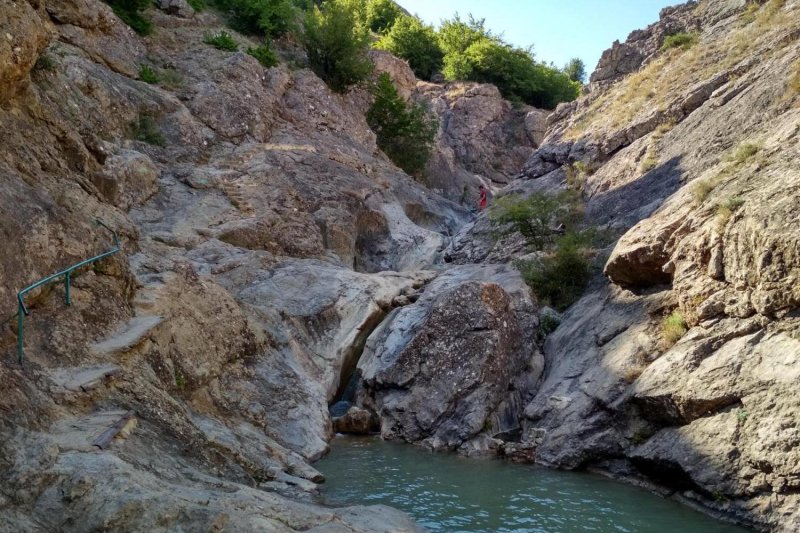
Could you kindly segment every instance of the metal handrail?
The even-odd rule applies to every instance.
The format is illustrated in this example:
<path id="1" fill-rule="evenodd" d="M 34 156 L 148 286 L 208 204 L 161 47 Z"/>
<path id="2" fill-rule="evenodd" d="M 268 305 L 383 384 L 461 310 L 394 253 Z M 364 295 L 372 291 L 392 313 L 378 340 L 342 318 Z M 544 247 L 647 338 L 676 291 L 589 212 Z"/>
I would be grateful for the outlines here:
<path id="1" fill-rule="evenodd" d="M 24 359 L 24 317 L 30 314 L 24 302 L 24 296 L 32 290 L 42 286 L 56 281 L 59 277 L 64 276 L 65 290 L 65 302 L 67 306 L 71 306 L 70 286 L 71 288 L 71 273 L 77 269 L 90 264 L 119 252 L 121 248 L 117 233 L 97 218 L 96 223 L 109 231 L 113 234 L 114 247 L 106 252 L 80 262 L 68 268 L 57 273 L 42 279 L 18 292 L 17 296 L 18 304 L 18 329 L 17 333 L 18 339 L 18 359 L 21 364 Z"/>

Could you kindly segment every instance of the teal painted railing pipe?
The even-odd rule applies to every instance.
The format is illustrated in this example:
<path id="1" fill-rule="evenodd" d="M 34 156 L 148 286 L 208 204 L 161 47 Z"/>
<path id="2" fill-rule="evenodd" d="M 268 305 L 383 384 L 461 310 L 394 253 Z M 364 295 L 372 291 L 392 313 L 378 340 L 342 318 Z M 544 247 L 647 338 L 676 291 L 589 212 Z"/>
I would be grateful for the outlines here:
<path id="1" fill-rule="evenodd" d="M 30 314 L 24 302 L 24 298 L 27 293 L 39 287 L 55 282 L 62 276 L 64 277 L 65 291 L 65 302 L 67 306 L 71 306 L 71 298 L 70 293 L 72 272 L 80 268 L 115 254 L 121 250 L 119 239 L 117 233 L 101 221 L 96 219 L 96 224 L 103 227 L 112 233 L 113 237 L 114 247 L 106 252 L 80 262 L 68 268 L 57 273 L 42 279 L 18 292 L 17 296 L 18 304 L 18 329 L 17 333 L 18 339 L 18 359 L 21 364 L 24 359 L 24 317 Z"/>

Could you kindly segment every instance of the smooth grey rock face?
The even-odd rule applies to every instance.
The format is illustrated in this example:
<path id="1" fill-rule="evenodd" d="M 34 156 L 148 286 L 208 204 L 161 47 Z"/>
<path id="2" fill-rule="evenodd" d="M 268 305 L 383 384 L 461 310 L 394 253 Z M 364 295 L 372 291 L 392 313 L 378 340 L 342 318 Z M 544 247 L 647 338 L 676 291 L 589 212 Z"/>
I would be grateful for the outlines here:
<path id="1" fill-rule="evenodd" d="M 526 106 L 517 109 L 504 99 L 494 85 L 459 82 L 442 85 L 419 82 L 413 97 L 425 105 L 440 122 L 432 156 L 426 171 L 429 186 L 450 200 L 475 208 L 478 202 L 478 186 L 482 184 L 490 189 L 501 187 L 516 178 L 531 149 L 541 143 L 544 136 L 546 119 L 550 112 Z"/>
<path id="2" fill-rule="evenodd" d="M 395 310 L 370 338 L 359 366 L 363 380 L 360 402 L 376 410 L 380 417 L 383 437 L 423 443 L 434 448 L 454 449 L 484 430 L 499 434 L 519 428 L 519 410 L 513 407 L 529 394 L 530 383 L 535 383 L 542 370 L 542 361 L 533 338 L 537 322 L 536 309 L 524 284 L 516 271 L 507 266 L 472 266 L 449 269 L 427 287 L 421 298 L 415 304 Z"/>

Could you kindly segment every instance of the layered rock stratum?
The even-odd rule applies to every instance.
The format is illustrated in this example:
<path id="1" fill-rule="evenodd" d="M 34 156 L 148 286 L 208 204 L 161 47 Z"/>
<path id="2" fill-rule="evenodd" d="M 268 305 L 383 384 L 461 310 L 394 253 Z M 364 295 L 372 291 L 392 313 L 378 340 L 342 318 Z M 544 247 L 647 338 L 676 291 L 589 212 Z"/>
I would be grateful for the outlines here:
<path id="1" fill-rule="evenodd" d="M 493 85 L 419 83 L 405 63 L 382 52 L 371 54 L 377 70 L 389 72 L 404 97 L 426 103 L 441 123 L 425 184 L 410 179 L 380 152 L 363 116 L 370 97 L 362 88 L 340 96 L 294 59 L 267 70 L 245 52 L 221 52 L 204 43 L 204 35 L 225 27 L 219 13 L 196 13 L 184 2 L 161 2 L 149 12 L 156 32 L 140 38 L 98 0 L 0 0 L 0 225 L 4 246 L 0 254 L 0 385 L 0 511 L 7 531 L 133 530 L 414 531 L 418 527 L 404 514 L 385 507 L 327 508 L 314 497 L 322 477 L 313 467 L 334 432 L 329 405 L 347 397 L 335 427 L 342 431 L 371 431 L 440 450 L 502 455 L 564 468 L 589 468 L 654 487 L 727 518 L 764 530 L 796 531 L 800 526 L 800 397 L 795 390 L 800 367 L 800 179 L 797 138 L 800 133 L 800 1 L 702 1 L 664 10 L 660 21 L 606 51 L 582 97 L 549 113 L 504 102 Z M 517 237 L 495 241 L 487 217 L 470 212 L 480 182 L 501 195 L 579 187 L 586 202 L 586 222 L 622 237 L 608 249 L 604 270 L 545 340 L 539 332 L 540 305 L 511 263 L 528 251 Z M 119 232 L 123 251 L 74 276 L 68 308 L 60 285 L 29 294 L 24 365 L 16 363 L 16 293 L 25 285 L 111 247 L 111 239 L 96 218 Z M 662 318 L 676 310 L 685 317 L 689 331 L 671 347 L 661 339 Z M 661 49 L 667 36 L 695 31 L 697 43 L 689 49 Z M 133 416 L 118 438 L 102 447 L 93 444 L 100 434 Z M 160 73 L 158 85 L 136 79 L 143 63 Z M 233 32 L 242 49 L 258 43 Z"/>

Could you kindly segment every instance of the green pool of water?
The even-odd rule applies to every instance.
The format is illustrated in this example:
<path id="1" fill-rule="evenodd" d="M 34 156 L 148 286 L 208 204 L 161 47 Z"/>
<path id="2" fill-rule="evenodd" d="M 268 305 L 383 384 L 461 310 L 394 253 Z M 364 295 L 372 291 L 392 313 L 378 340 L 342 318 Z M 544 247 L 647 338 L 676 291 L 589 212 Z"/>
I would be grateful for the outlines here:
<path id="1" fill-rule="evenodd" d="M 328 479 L 322 487 L 326 503 L 333 505 L 358 504 L 386 504 L 406 511 L 421 525 L 432 531 L 451 532 L 621 532 L 740 533 L 746 530 L 717 521 L 677 502 L 659 497 L 649 492 L 592 474 L 557 471 L 530 465 L 519 465 L 499 460 L 462 458 L 452 454 L 430 452 L 414 446 L 385 442 L 377 438 L 337 437 L 331 444 L 331 453 L 315 465 Z"/>

